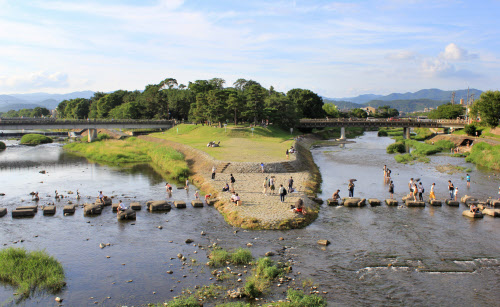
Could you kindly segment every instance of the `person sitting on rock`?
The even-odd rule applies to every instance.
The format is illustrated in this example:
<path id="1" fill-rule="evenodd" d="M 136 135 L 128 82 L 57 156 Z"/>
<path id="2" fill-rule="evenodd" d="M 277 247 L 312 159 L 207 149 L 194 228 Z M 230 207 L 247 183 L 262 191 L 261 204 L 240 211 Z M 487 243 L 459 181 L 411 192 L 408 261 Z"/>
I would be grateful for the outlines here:
<path id="1" fill-rule="evenodd" d="M 119 213 L 125 211 L 126 209 L 127 211 L 127 209 L 122 202 L 122 200 L 120 200 L 117 208 L 117 215 L 121 214 Z"/>
<path id="2" fill-rule="evenodd" d="M 39 196 L 38 192 L 37 192 L 33 194 L 33 199 L 31 200 L 35 201 L 39 201 Z"/>
<path id="3" fill-rule="evenodd" d="M 227 182 L 225 186 L 225 187 L 222 188 L 222 191 L 225 192 L 229 191 L 229 186 Z"/>
<path id="4" fill-rule="evenodd" d="M 292 212 L 297 213 L 301 213 L 303 215 L 307 214 L 303 207 L 303 200 L 299 198 L 296 202 L 296 206 L 293 206 L 292 204 L 292 209 L 291 207 Z"/>
<path id="5" fill-rule="evenodd" d="M 479 209 L 475 204 L 471 204 L 470 208 L 470 212 L 475 213 L 479 211 Z"/>
<path id="6" fill-rule="evenodd" d="M 100 190 L 98 198 L 103 205 L 106 197 L 104 196 L 102 190 L 101 192 Z"/>
<path id="7" fill-rule="evenodd" d="M 340 192 L 339 188 L 337 191 L 332 194 L 332 198 L 335 202 L 336 201 L 340 198 L 339 192 Z"/>

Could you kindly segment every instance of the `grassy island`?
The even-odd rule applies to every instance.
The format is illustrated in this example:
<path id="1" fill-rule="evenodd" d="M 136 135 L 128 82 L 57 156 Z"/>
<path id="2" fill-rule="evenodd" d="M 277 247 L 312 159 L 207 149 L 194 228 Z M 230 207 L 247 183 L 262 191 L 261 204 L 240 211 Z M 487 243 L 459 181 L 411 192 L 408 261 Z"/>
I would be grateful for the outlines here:
<path id="1" fill-rule="evenodd" d="M 62 265 L 54 258 L 50 256 L 44 251 L 35 251 L 29 252 L 24 249 L 16 248 L 7 248 L 0 251 L 0 281 L 4 282 L 13 286 L 17 287 L 17 292 L 23 297 L 29 297 L 29 295 L 38 291 L 46 291 L 54 293 L 62 289 L 65 284 L 64 271 Z"/>
<path id="2" fill-rule="evenodd" d="M 27 134 L 23 136 L 20 141 L 20 144 L 25 145 L 36 145 L 48 143 L 52 143 L 53 141 L 51 138 L 44 135 L 38 134 Z"/>

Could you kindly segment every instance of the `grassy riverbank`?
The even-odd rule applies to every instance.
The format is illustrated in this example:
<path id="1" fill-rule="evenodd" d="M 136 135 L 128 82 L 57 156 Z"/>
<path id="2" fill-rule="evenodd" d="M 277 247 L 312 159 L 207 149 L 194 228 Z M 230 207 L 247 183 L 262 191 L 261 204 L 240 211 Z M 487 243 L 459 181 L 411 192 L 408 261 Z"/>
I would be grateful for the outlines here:
<path id="1" fill-rule="evenodd" d="M 61 264 L 54 258 L 50 256 L 44 251 L 35 251 L 29 252 L 24 249 L 14 248 L 7 248 L 0 251 L 0 281 L 4 282 L 13 286 L 17 287 L 17 291 L 23 298 L 28 297 L 33 293 L 40 291 L 46 291 L 54 293 L 62 289 L 65 284 L 64 271 Z"/>
<path id="2" fill-rule="evenodd" d="M 38 134 L 27 134 L 21 137 L 20 144 L 25 145 L 36 145 L 48 143 L 52 143 L 53 141 L 51 138 L 44 135 Z"/>
<path id="3" fill-rule="evenodd" d="M 125 140 L 105 140 L 89 143 L 73 143 L 65 145 L 64 149 L 93 161 L 106 163 L 114 165 L 120 164 L 143 163 L 152 163 L 155 168 L 159 169 L 161 174 L 168 174 L 168 177 L 181 179 L 188 177 L 189 169 L 184 159 L 184 155 L 169 147 L 161 146 L 132 137 Z"/>
<path id="4" fill-rule="evenodd" d="M 481 143 L 475 144 L 472 148 L 470 154 L 466 159 L 467 162 L 471 162 L 477 165 L 493 170 L 500 170 L 500 145 L 491 145 L 482 141 Z"/>

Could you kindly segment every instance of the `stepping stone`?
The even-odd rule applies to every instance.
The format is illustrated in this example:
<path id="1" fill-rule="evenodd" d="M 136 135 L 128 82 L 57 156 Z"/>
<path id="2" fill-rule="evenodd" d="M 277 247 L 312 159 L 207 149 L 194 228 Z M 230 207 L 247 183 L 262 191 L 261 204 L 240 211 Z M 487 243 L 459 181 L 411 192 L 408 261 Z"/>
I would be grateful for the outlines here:
<path id="1" fill-rule="evenodd" d="M 36 213 L 34 210 L 28 209 L 16 209 L 12 211 L 12 217 L 33 217 Z"/>
<path id="2" fill-rule="evenodd" d="M 42 210 L 43 210 L 43 215 L 54 215 L 56 212 L 56 206 L 52 205 L 47 205 L 49 206 L 44 206 Z"/>
<path id="3" fill-rule="evenodd" d="M 442 201 L 438 200 L 430 200 L 429 203 L 431 206 L 442 206 Z"/>
<path id="4" fill-rule="evenodd" d="M 84 215 L 100 215 L 102 212 L 102 205 L 90 204 L 85 204 L 84 207 Z"/>
<path id="5" fill-rule="evenodd" d="M 322 245 L 326 246 L 330 244 L 330 241 L 325 239 L 321 239 L 316 242 L 320 245 Z"/>
<path id="6" fill-rule="evenodd" d="M 366 204 L 366 199 L 354 198 L 343 198 L 343 205 L 347 207 L 364 207 Z"/>
<path id="7" fill-rule="evenodd" d="M 154 211 L 166 211 L 171 210 L 171 204 L 166 201 L 162 200 L 158 201 L 148 201 L 146 204 L 147 207 L 149 211 L 153 212 Z"/>
<path id="8" fill-rule="evenodd" d="M 421 201 L 406 201 L 407 208 L 408 207 L 425 207 L 425 202 Z"/>
<path id="9" fill-rule="evenodd" d="M 132 209 L 129 208 L 124 211 L 121 212 L 117 214 L 117 219 L 120 220 L 136 220 L 136 212 Z"/>
<path id="10" fill-rule="evenodd" d="M 117 212 L 118 204 L 119 203 L 114 203 L 116 204 L 112 204 L 112 212 Z"/>
<path id="11" fill-rule="evenodd" d="M 16 210 L 32 210 L 36 213 L 38 209 L 39 208 L 35 205 L 30 205 L 32 206 L 25 206 L 17 207 Z"/>
<path id="12" fill-rule="evenodd" d="M 398 201 L 395 199 L 386 199 L 385 201 L 388 206 L 398 206 Z"/>
<path id="13" fill-rule="evenodd" d="M 372 206 L 379 206 L 381 205 L 381 201 L 377 199 L 371 198 L 369 200 L 368 198 L 368 203 Z"/>
<path id="14" fill-rule="evenodd" d="M 219 200 L 212 198 L 207 200 L 207 204 L 208 206 L 212 206 L 216 204 L 215 203 Z"/>
<path id="15" fill-rule="evenodd" d="M 0 217 L 2 217 L 6 215 L 7 213 L 7 209 L 5 208 L 0 208 Z"/>
<path id="16" fill-rule="evenodd" d="M 204 206 L 202 201 L 200 200 L 192 200 L 191 203 L 193 207 L 202 207 Z"/>
<path id="17" fill-rule="evenodd" d="M 332 198 L 328 199 L 327 200 L 327 205 L 332 206 L 338 206 L 338 200 L 335 200 Z"/>
<path id="18" fill-rule="evenodd" d="M 500 217 L 500 209 L 495 209 L 487 208 L 482 211 L 483 215 L 489 215 L 495 217 Z"/>
<path id="19" fill-rule="evenodd" d="M 135 210 L 141 210 L 142 208 L 141 204 L 138 202 L 134 202 L 130 203 L 130 209 Z"/>
<path id="20" fill-rule="evenodd" d="M 457 201 L 447 199 L 445 202 L 448 206 L 454 206 L 458 207 L 459 206 L 459 202 Z"/>
<path id="21" fill-rule="evenodd" d="M 496 209 L 499 208 L 500 208 L 500 200 L 489 200 L 489 205 Z"/>
<path id="22" fill-rule="evenodd" d="M 186 203 L 183 201 L 174 201 L 174 206 L 179 209 L 182 208 L 186 208 Z"/>
<path id="23" fill-rule="evenodd" d="M 65 205 L 63 208 L 63 214 L 74 214 L 75 212 L 76 206 L 74 205 Z"/>
<path id="24" fill-rule="evenodd" d="M 462 215 L 465 216 L 472 218 L 483 218 L 483 213 L 480 211 L 478 211 L 474 213 L 469 210 L 466 210 L 462 212 Z"/>
<path id="25" fill-rule="evenodd" d="M 110 198 L 106 198 L 105 200 L 104 198 L 104 203 L 101 202 L 100 199 L 97 199 L 95 203 L 97 205 L 107 206 L 111 206 L 112 204 L 112 199 Z"/>

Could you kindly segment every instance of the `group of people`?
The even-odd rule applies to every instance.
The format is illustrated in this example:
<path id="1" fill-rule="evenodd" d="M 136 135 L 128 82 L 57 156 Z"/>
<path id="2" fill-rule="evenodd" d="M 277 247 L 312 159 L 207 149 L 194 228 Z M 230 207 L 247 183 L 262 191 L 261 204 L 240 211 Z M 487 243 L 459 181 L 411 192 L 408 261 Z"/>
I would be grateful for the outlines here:
<path id="1" fill-rule="evenodd" d="M 220 145 L 220 141 L 217 142 L 217 143 L 214 141 L 210 141 L 207 145 L 207 147 L 219 147 Z"/>

